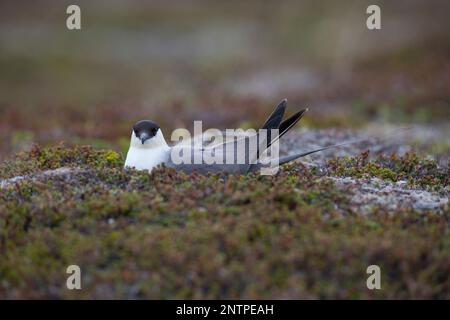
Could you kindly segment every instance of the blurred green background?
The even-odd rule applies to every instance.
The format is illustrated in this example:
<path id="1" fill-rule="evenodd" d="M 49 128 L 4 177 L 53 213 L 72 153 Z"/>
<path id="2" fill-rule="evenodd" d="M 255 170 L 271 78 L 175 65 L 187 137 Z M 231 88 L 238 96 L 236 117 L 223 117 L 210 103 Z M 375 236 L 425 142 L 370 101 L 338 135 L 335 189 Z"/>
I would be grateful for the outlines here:
<path id="1" fill-rule="evenodd" d="M 0 158 L 4 158 L 35 143 L 52 144 L 60 141 L 126 150 L 132 123 L 143 118 L 158 121 L 167 135 L 176 127 L 192 127 L 192 120 L 204 120 L 204 127 L 258 126 L 278 101 L 287 96 L 291 108 L 307 106 L 311 109 L 303 124 L 310 127 L 362 127 L 370 123 L 414 123 L 447 131 L 450 112 L 450 2 L 445 0 L 375 1 L 160 1 L 41 1 L 0 1 Z M 82 31 L 69 31 L 66 27 L 66 7 L 74 2 L 82 8 Z M 377 3 L 381 8 L 382 30 L 371 31 L 366 28 L 366 7 Z M 443 141 L 445 149 L 449 142 Z"/>

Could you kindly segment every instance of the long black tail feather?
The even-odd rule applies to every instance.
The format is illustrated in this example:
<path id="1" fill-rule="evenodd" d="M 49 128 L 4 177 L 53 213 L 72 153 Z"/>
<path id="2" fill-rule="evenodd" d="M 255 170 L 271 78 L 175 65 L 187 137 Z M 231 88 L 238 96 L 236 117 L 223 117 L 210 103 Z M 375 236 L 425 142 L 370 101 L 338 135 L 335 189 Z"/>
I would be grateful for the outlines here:
<path id="1" fill-rule="evenodd" d="M 279 139 L 298 123 L 298 122 L 304 115 L 308 110 L 308 108 L 306 108 L 296 113 L 281 123 L 279 127 L 279 132 L 278 136 L 273 139 L 268 145 L 268 147 L 277 140 Z"/>

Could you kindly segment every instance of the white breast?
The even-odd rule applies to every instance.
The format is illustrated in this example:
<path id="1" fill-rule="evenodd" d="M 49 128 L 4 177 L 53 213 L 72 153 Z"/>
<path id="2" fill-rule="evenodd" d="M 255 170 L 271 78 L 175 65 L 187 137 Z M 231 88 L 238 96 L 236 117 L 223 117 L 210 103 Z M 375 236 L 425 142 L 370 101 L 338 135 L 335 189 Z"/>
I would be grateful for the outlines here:
<path id="1" fill-rule="evenodd" d="M 125 163 L 125 167 L 133 167 L 138 170 L 148 170 L 150 171 L 159 164 L 166 163 L 169 157 L 170 152 L 167 147 L 153 148 L 149 149 L 141 148 L 136 148 L 131 146 L 128 152 L 127 157 Z"/>

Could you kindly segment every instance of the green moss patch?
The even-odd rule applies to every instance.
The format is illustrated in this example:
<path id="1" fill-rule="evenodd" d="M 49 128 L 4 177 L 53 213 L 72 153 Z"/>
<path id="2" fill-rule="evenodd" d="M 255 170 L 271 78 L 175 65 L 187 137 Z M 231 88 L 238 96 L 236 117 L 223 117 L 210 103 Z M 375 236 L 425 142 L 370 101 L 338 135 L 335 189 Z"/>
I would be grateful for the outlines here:
<path id="1" fill-rule="evenodd" d="M 369 152 L 365 152 L 358 156 L 354 157 L 347 157 L 338 159 L 334 159 L 328 162 L 328 167 L 332 175 L 337 176 L 344 177 L 367 178 L 374 177 L 394 182 L 405 180 L 413 187 L 424 188 L 428 190 L 438 191 L 447 190 L 450 183 L 449 169 L 440 167 L 437 165 L 436 161 L 419 158 L 416 154 L 408 153 L 401 157 L 396 155 L 386 156 L 380 156 L 374 161 L 368 160 Z"/>
<path id="2" fill-rule="evenodd" d="M 0 165 L 0 178 L 4 179 L 34 173 L 39 171 L 55 169 L 63 167 L 81 167 L 96 168 L 119 167 L 123 165 L 123 160 L 121 155 L 114 151 L 110 150 L 98 150 L 94 149 L 90 146 L 72 146 L 68 147 L 62 143 L 54 147 L 49 147 L 43 148 L 38 145 L 34 145 L 30 151 L 20 153 L 11 159 L 4 162 Z"/>

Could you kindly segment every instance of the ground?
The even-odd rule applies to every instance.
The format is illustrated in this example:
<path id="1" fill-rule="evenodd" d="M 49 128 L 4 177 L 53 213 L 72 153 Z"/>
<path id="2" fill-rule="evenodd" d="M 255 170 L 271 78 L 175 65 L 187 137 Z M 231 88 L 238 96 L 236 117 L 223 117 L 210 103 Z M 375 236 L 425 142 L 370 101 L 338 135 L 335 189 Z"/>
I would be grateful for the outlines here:
<path id="1" fill-rule="evenodd" d="M 123 169 L 123 156 L 111 150 L 95 150 L 90 146 L 60 146 L 43 148 L 37 146 L 0 166 L 1 181 L 0 210 L 0 248 L 4 254 L 0 262 L 0 295 L 9 298 L 255 298 L 295 299 L 300 298 L 449 298 L 450 245 L 448 233 L 449 212 L 448 207 L 449 183 L 448 170 L 433 160 L 421 158 L 414 154 L 369 156 L 367 151 L 353 157 L 346 156 L 323 161 L 324 156 L 284 166 L 276 176 L 187 175 L 163 167 L 151 173 Z M 80 265 L 83 274 L 82 291 L 70 291 L 65 288 L 65 268 L 72 264 Z M 382 290 L 368 291 L 366 268 L 374 263 L 382 269 Z M 336 135 L 323 131 L 297 131 L 285 138 L 289 145 L 311 136 L 332 139 Z"/>

